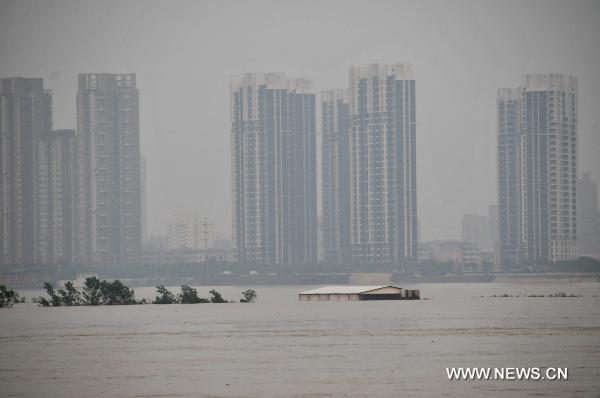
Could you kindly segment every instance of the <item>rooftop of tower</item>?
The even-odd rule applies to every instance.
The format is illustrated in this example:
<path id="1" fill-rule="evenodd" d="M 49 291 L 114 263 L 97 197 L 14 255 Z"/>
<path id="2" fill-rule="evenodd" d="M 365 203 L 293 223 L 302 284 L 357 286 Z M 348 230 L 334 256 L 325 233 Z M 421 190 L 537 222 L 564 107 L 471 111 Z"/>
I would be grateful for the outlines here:
<path id="1" fill-rule="evenodd" d="M 414 75 L 412 67 L 412 64 L 406 63 L 392 63 L 390 64 L 371 64 L 363 66 L 352 66 L 349 73 L 351 79 L 359 79 L 377 77 L 382 79 L 388 76 L 394 75 L 400 80 L 414 80 Z"/>
<path id="2" fill-rule="evenodd" d="M 301 93 L 313 93 L 312 81 L 307 78 L 288 78 L 284 73 L 278 72 L 268 72 L 266 73 L 260 72 L 254 73 L 247 73 L 241 76 L 236 76 L 231 78 L 231 90 L 234 91 L 242 87 L 252 87 L 265 86 L 270 89 L 286 89 Z"/>
<path id="3" fill-rule="evenodd" d="M 522 76 L 521 80 L 521 84 L 525 90 L 531 90 L 535 91 L 540 90 L 577 90 L 577 78 L 569 75 L 558 73 L 535 73 L 533 74 L 527 74 Z"/>

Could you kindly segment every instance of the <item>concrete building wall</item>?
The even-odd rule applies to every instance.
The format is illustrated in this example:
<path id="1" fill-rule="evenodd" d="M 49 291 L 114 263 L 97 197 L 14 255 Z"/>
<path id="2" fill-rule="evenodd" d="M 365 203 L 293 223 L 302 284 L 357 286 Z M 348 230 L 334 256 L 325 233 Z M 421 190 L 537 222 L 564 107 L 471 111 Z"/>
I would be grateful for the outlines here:
<path id="1" fill-rule="evenodd" d="M 577 234 L 576 217 L 577 212 L 576 191 L 577 169 L 577 78 L 558 74 L 536 74 L 523 76 L 522 119 L 523 139 L 523 211 L 525 215 L 523 222 L 526 252 L 530 262 L 549 260 L 554 261 L 576 259 L 576 238 Z"/>
<path id="2" fill-rule="evenodd" d="M 50 132 L 52 127 L 51 118 L 52 113 L 51 100 L 52 96 L 50 90 L 44 90 L 42 78 L 18 78 L 0 78 L 0 265 L 30 265 L 38 263 L 42 260 L 36 256 L 39 243 L 39 232 L 36 227 L 38 215 L 36 205 L 37 189 L 38 145 L 41 135 Z"/>
<path id="3" fill-rule="evenodd" d="M 139 261 L 141 250 L 140 148 L 139 125 L 139 95 L 136 86 L 135 74 L 98 74 L 79 74 L 77 101 L 77 122 L 75 194 L 76 261 L 83 263 L 111 264 L 115 266 L 121 263 L 134 263 Z"/>
<path id="4" fill-rule="evenodd" d="M 350 163 L 349 140 L 349 107 L 347 93 L 343 90 L 327 90 L 322 93 L 321 105 L 322 127 L 321 162 L 321 193 L 324 257 L 325 262 L 346 262 L 350 260 L 351 254 L 350 213 Z"/>
<path id="5" fill-rule="evenodd" d="M 497 104 L 497 161 L 498 195 L 498 220 L 499 262 L 501 267 L 507 269 L 517 266 L 522 261 L 522 246 L 521 179 L 521 89 L 498 89 Z"/>
<path id="6" fill-rule="evenodd" d="M 73 174 L 74 166 L 73 159 L 75 134 L 75 130 L 57 130 L 43 134 L 38 142 L 38 159 L 36 177 L 37 188 L 36 197 L 36 224 L 37 234 L 36 257 L 41 264 L 71 264 L 73 260 Z"/>
<path id="7" fill-rule="evenodd" d="M 583 173 L 582 178 L 577 180 L 577 232 L 578 254 L 597 257 L 600 256 L 600 221 L 598 218 L 597 195 L 597 185 L 595 181 L 591 180 L 590 173 Z"/>
<path id="8" fill-rule="evenodd" d="M 387 65 L 374 64 L 364 67 L 352 67 L 349 74 L 350 84 L 350 116 L 351 120 L 350 147 L 351 169 L 351 230 L 352 250 L 355 261 L 366 263 L 399 263 L 418 260 L 416 172 L 416 115 L 415 82 L 410 65 L 398 64 Z"/>
<path id="9" fill-rule="evenodd" d="M 532 74 L 523 76 L 521 87 L 514 89 L 502 89 L 498 91 L 498 183 L 499 205 L 499 258 L 501 266 L 505 268 L 521 265 L 525 262 L 532 264 L 548 261 L 570 260 L 576 258 L 577 222 L 576 180 L 577 176 L 577 78 L 560 74 Z"/>
<path id="10" fill-rule="evenodd" d="M 282 74 L 275 73 L 261 74 L 256 73 L 231 81 L 231 124 L 233 225 L 234 245 L 237 261 L 247 264 L 290 264 L 317 263 L 317 206 L 316 183 L 316 122 L 315 95 L 306 79 L 288 79 Z"/>

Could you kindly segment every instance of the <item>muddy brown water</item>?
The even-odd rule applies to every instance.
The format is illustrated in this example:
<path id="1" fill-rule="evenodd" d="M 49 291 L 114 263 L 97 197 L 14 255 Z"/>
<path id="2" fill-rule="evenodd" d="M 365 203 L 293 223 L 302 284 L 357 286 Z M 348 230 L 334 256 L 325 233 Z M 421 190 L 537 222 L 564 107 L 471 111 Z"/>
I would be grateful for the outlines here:
<path id="1" fill-rule="evenodd" d="M 137 306 L 44 308 L 28 303 L 0 311 L 0 396 L 41 397 L 164 397 L 400 397 L 464 396 L 600 397 L 600 283 L 515 284 L 427 284 L 404 286 L 420 289 L 424 301 L 298 302 L 298 293 L 316 286 L 252 286 L 259 294 L 255 304 L 144 305 Z M 446 376 L 446 367 L 568 367 L 569 379 L 565 381 L 451 381 Z M 217 287 L 224 297 L 238 301 L 246 287 Z M 552 294 L 558 292 L 581 295 L 574 298 L 524 297 L 531 294 Z M 136 288 L 136 297 L 153 298 L 154 288 Z M 41 291 L 20 291 L 26 297 L 41 295 Z M 207 297 L 211 287 L 198 287 L 199 293 Z M 505 293 L 514 297 L 489 297 Z"/>

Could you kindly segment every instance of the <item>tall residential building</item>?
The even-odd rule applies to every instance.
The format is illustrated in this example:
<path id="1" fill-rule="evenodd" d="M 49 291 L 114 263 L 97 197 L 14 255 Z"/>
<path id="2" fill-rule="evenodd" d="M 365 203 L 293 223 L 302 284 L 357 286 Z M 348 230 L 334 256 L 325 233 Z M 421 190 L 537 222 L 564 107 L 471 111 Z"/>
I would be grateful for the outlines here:
<path id="1" fill-rule="evenodd" d="M 496 252 L 498 248 L 498 242 L 499 226 L 498 205 L 493 204 L 488 206 L 488 227 L 490 242 L 490 248 L 492 252 Z"/>
<path id="2" fill-rule="evenodd" d="M 325 262 L 348 262 L 351 258 L 350 207 L 350 163 L 349 140 L 349 105 L 346 90 L 329 90 L 322 92 L 321 105 L 322 127 L 321 162 L 321 188 L 324 258 Z"/>
<path id="3" fill-rule="evenodd" d="M 208 248 L 209 228 L 211 225 L 206 218 L 203 219 L 198 215 L 191 217 L 179 217 L 175 220 L 171 221 L 167 223 L 166 244 L 167 248 L 172 249 L 201 249 Z"/>
<path id="4" fill-rule="evenodd" d="M 600 256 L 600 234 L 597 201 L 597 186 L 596 182 L 590 179 L 590 173 L 583 173 L 582 178 L 577 180 L 577 246 L 579 255 Z"/>
<path id="5" fill-rule="evenodd" d="M 233 227 L 234 249 L 236 260 L 245 264 L 291 264 L 316 263 L 317 259 L 316 133 L 315 95 L 305 79 L 289 79 L 278 73 L 257 74 L 246 74 L 231 81 L 231 120 Z"/>
<path id="6" fill-rule="evenodd" d="M 537 74 L 524 76 L 522 84 L 523 88 L 522 113 L 524 170 L 523 174 L 524 232 L 526 253 L 531 262 L 548 259 L 552 261 L 568 260 L 576 257 L 576 238 L 577 234 L 576 221 L 577 208 L 576 195 L 577 167 L 577 82 L 576 78 L 559 74 Z"/>
<path id="7" fill-rule="evenodd" d="M 139 261 L 141 246 L 140 160 L 139 113 L 138 91 L 136 87 L 135 74 L 119 74 L 94 73 L 78 75 L 77 120 L 75 194 L 75 257 L 77 262 L 117 265 L 121 263 L 131 263 Z"/>
<path id="8" fill-rule="evenodd" d="M 499 236 L 498 258 L 501 268 L 513 268 L 521 263 L 522 249 L 521 198 L 521 89 L 499 89 L 497 99 L 497 166 L 498 188 L 498 216 Z"/>
<path id="9" fill-rule="evenodd" d="M 36 189 L 36 220 L 37 242 L 35 254 L 38 262 L 44 264 L 71 264 L 73 259 L 73 182 L 75 130 L 56 130 L 42 134 L 38 142 Z"/>
<path id="10" fill-rule="evenodd" d="M 403 64 L 380 65 L 373 64 L 365 67 L 352 67 L 349 74 L 350 86 L 350 148 L 351 170 L 351 231 L 352 253 L 355 261 L 366 263 L 401 263 L 418 261 L 416 166 L 416 121 L 415 80 L 410 66 Z"/>
<path id="11" fill-rule="evenodd" d="M 520 264 L 525 259 L 530 263 L 567 260 L 576 258 L 577 214 L 576 191 L 577 163 L 577 78 L 560 74 L 532 74 L 523 76 L 521 88 L 513 89 L 501 89 L 498 93 L 498 184 L 500 215 L 500 259 L 503 266 L 508 267 Z M 515 223 L 518 219 L 518 231 Z"/>
<path id="12" fill-rule="evenodd" d="M 36 197 L 37 191 L 38 143 L 41 136 L 51 131 L 51 96 L 51 92 L 44 89 L 42 78 L 2 78 L 0 82 L 0 265 L 31 265 L 41 261 L 36 257 L 38 244 Z"/>
<path id="13" fill-rule="evenodd" d="M 141 227 L 141 241 L 143 245 L 148 239 L 147 226 L 147 197 L 146 164 L 146 160 L 145 156 L 140 156 L 140 189 L 141 215 L 141 219 L 140 223 Z"/>

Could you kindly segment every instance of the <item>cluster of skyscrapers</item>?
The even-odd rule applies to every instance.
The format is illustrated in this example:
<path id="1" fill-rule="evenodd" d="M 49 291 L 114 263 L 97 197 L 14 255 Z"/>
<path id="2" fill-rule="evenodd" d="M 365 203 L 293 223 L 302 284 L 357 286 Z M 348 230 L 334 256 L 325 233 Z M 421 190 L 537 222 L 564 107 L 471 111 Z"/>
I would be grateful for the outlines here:
<path id="1" fill-rule="evenodd" d="M 323 226 L 324 260 L 330 262 L 389 263 L 413 262 L 418 259 L 417 237 L 415 81 L 410 66 L 403 64 L 380 65 L 375 64 L 364 67 L 352 67 L 349 72 L 349 88 L 324 91 L 321 96 L 322 135 L 321 158 L 321 197 Z M 234 248 L 237 261 L 250 264 L 292 264 L 315 263 L 317 259 L 317 218 L 316 95 L 306 79 L 295 80 L 278 73 L 265 74 L 248 74 L 231 82 L 232 130 L 233 228 Z"/>
<path id="2" fill-rule="evenodd" d="M 134 74 L 81 74 L 78 78 L 78 88 L 76 100 L 77 130 L 52 130 L 52 92 L 44 88 L 42 78 L 0 78 L 0 264 L 6 266 L 16 265 L 35 266 L 53 264 L 115 264 L 139 261 L 141 241 L 140 157 L 138 92 Z"/>
<path id="3" fill-rule="evenodd" d="M 321 150 L 320 167 L 322 246 L 323 260 L 330 263 L 383 263 L 404 264 L 417 261 L 419 256 L 417 222 L 415 80 L 410 66 L 405 64 L 373 65 L 349 68 L 349 88 L 324 90 L 321 94 Z M 248 74 L 231 82 L 232 129 L 233 227 L 235 258 L 240 262 L 250 264 L 291 264 L 314 263 L 317 257 L 316 93 L 305 79 L 295 80 L 274 74 Z M 496 260 L 503 269 L 577 258 L 577 78 L 560 74 L 533 74 L 523 76 L 520 87 L 498 90 L 497 109 L 498 206 L 488 224 L 494 224 L 494 231 L 485 231 L 490 238 L 483 250 L 496 252 Z"/>
<path id="4" fill-rule="evenodd" d="M 317 185 L 321 194 L 322 259 L 328 263 L 409 264 L 419 260 L 416 175 L 416 88 L 412 68 L 406 64 L 374 64 L 349 68 L 348 87 L 322 91 L 319 100 L 309 79 L 291 79 L 280 73 L 248 74 L 231 81 L 232 200 L 234 257 L 237 262 L 250 265 L 316 264 L 318 260 Z M 144 213 L 142 200 L 143 164 L 140 154 L 139 105 L 135 74 L 80 74 L 76 99 L 77 129 L 54 130 L 52 124 L 52 94 L 39 78 L 0 78 L 0 265 L 91 264 L 135 263 L 140 260 Z M 462 232 L 483 251 L 495 251 L 498 263 L 503 269 L 573 259 L 579 254 L 593 254 L 600 230 L 595 184 L 588 175 L 578 181 L 577 156 L 577 79 L 563 74 L 534 74 L 523 76 L 520 87 L 497 90 L 497 117 L 498 205 L 485 223 L 474 216 L 466 217 Z M 320 106 L 321 124 L 320 160 L 317 159 L 317 100 Z"/>

